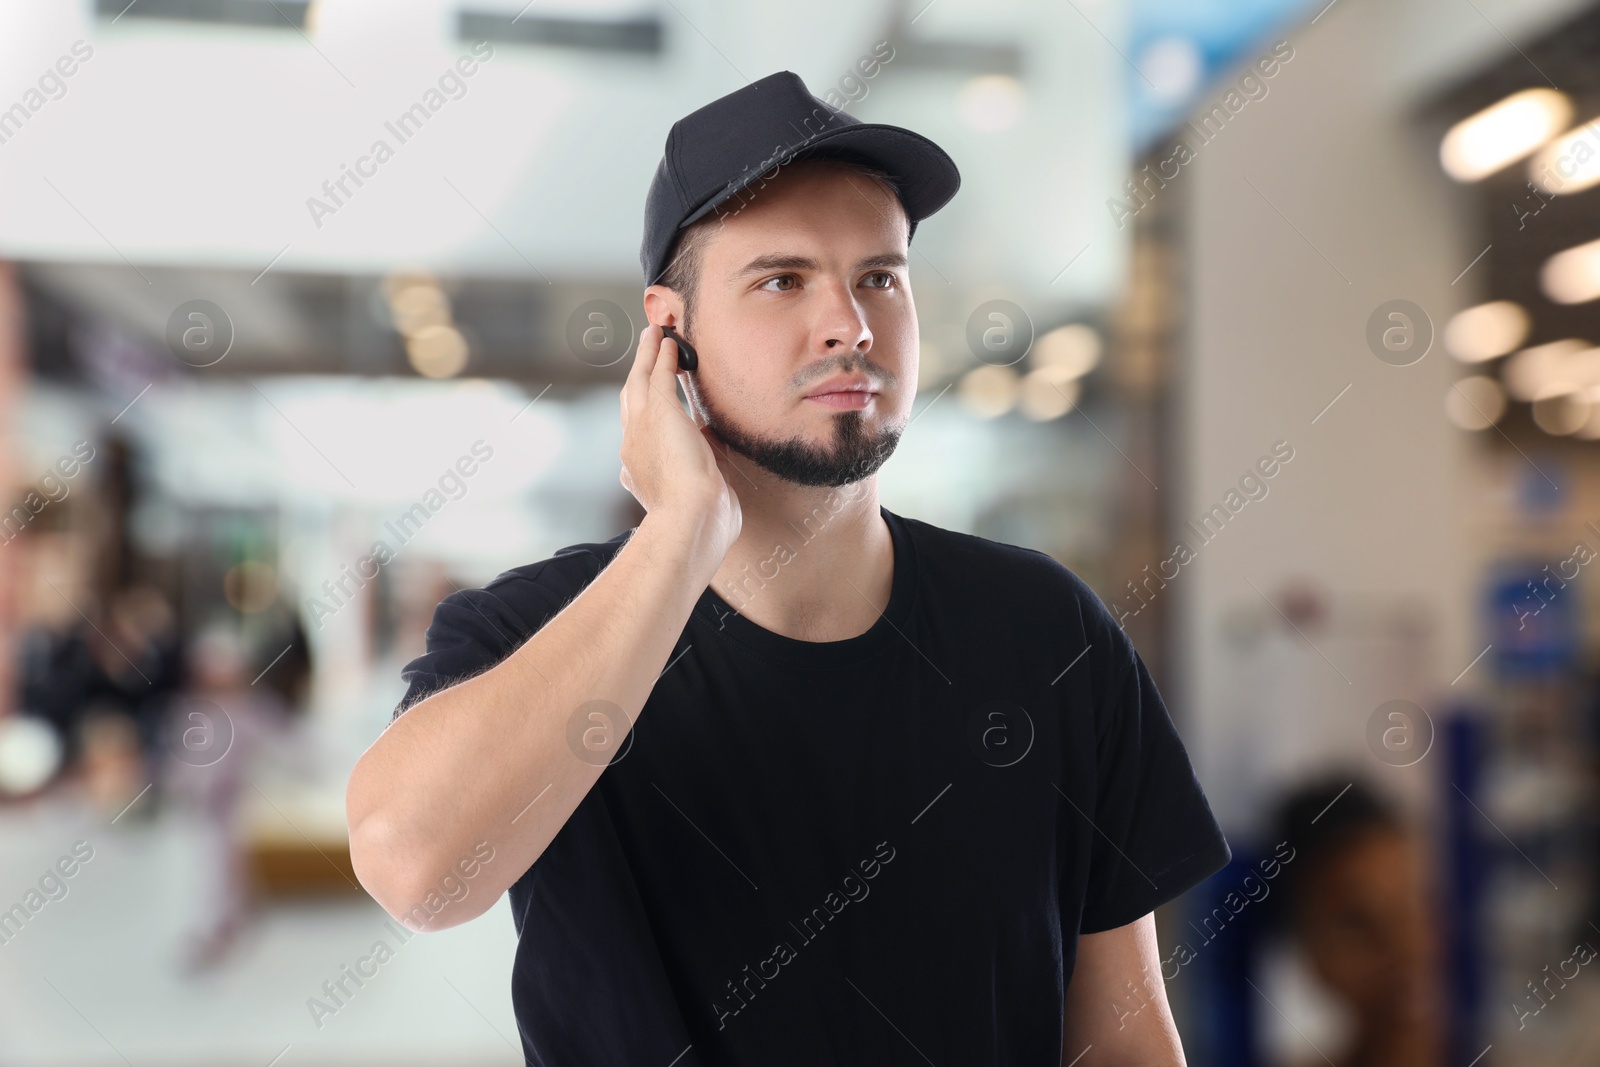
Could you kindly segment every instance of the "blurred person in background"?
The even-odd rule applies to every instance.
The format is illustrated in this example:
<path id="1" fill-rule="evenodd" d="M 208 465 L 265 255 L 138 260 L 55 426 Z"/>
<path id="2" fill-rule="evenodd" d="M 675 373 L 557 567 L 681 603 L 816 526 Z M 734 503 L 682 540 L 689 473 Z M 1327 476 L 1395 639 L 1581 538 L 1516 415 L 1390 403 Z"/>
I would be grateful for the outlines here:
<path id="1" fill-rule="evenodd" d="M 91 627 L 81 618 L 75 615 L 60 625 L 36 623 L 25 629 L 19 641 L 19 706 L 47 723 L 57 736 L 62 748 L 61 774 L 65 775 L 79 768 L 83 740 L 79 728 L 85 712 L 102 688 L 102 673 L 90 648 Z"/>
<path id="2" fill-rule="evenodd" d="M 107 614 L 105 639 L 92 646 L 105 674 L 105 687 L 134 725 L 139 761 L 139 788 L 153 782 L 152 796 L 136 807 L 147 815 L 155 812 L 164 765 L 159 748 L 161 726 L 170 700 L 179 688 L 182 675 L 182 642 L 175 610 L 164 593 L 152 584 L 137 584 L 117 591 L 112 597 Z"/>
<path id="3" fill-rule="evenodd" d="M 212 968 L 226 957 L 251 915 L 248 850 L 240 819 L 244 799 L 252 789 L 252 773 L 263 750 L 273 749 L 302 771 L 310 769 L 309 752 L 292 731 L 302 707 L 285 701 L 275 689 L 251 683 L 261 669 L 232 622 L 214 622 L 203 629 L 187 646 L 185 685 L 173 701 L 164 736 L 168 797 L 196 825 L 199 853 L 209 872 L 208 883 L 198 897 L 202 905 L 194 918 L 182 962 L 190 974 Z"/>
<path id="4" fill-rule="evenodd" d="M 148 784 L 158 782 L 162 767 L 156 751 L 162 713 L 176 688 L 181 669 L 181 646 L 175 613 L 166 596 L 157 587 L 143 583 L 115 591 L 107 604 L 85 603 L 86 616 L 73 614 L 63 628 L 39 624 L 27 631 L 21 644 L 20 706 L 53 725 L 64 747 L 63 774 L 78 783 L 96 806 L 117 810 Z M 154 796 L 129 814 L 130 818 L 149 817 L 154 811 Z"/>
<path id="5" fill-rule="evenodd" d="M 1335 1067 L 1442 1067 L 1445 1048 L 1444 1007 L 1430 889 L 1419 838 L 1394 805 L 1352 772 L 1323 775 L 1294 789 L 1278 804 L 1271 841 L 1287 841 L 1296 851 L 1294 862 L 1284 864 L 1280 892 L 1268 906 L 1274 925 L 1289 935 L 1313 974 L 1346 1011 L 1352 1025 L 1345 1047 L 1336 1053 L 1327 1050 Z M 1286 1067 L 1307 1067 L 1329 1061 L 1315 1051 Z"/>

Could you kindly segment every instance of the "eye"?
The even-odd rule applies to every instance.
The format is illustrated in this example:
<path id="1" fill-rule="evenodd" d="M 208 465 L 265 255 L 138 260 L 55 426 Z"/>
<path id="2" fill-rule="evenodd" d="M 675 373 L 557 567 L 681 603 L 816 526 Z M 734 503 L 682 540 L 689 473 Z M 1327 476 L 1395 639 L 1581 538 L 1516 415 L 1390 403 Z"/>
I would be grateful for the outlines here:
<path id="1" fill-rule="evenodd" d="M 798 282 L 798 276 L 791 274 L 784 274 L 766 280 L 757 287 L 761 289 L 766 289 L 772 282 L 787 279 Z M 766 291 L 791 291 L 788 289 L 783 289 L 773 290 L 769 289 Z"/>
<path id="2" fill-rule="evenodd" d="M 886 289 L 893 288 L 898 281 L 894 273 L 889 271 L 879 271 L 869 275 L 868 278 L 883 278 L 888 279 L 886 283 L 882 285 L 868 287 Z"/>

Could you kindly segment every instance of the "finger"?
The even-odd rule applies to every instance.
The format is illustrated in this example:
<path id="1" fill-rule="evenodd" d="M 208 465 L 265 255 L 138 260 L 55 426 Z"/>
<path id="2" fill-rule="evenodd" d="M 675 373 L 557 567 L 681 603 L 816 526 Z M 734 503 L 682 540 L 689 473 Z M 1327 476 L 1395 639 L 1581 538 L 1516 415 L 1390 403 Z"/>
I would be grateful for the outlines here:
<path id="1" fill-rule="evenodd" d="M 682 414 L 683 408 L 677 397 L 676 382 L 678 352 L 676 342 L 670 337 L 664 337 L 659 346 L 660 350 L 650 376 L 650 385 Z"/>
<path id="2" fill-rule="evenodd" d="M 652 332 L 658 329 L 652 324 L 648 324 L 640 333 L 634 359 L 623 387 L 624 391 L 633 398 L 633 406 L 637 409 L 640 401 L 647 395 L 644 391 L 648 387 L 649 375 L 658 345 L 659 331 L 657 331 L 657 339 L 653 341 Z M 625 411 L 628 402 L 624 399 Z"/>
<path id="3" fill-rule="evenodd" d="M 661 372 L 666 370 L 669 374 L 675 374 L 679 358 L 677 341 L 673 338 L 664 334 L 660 342 L 655 364 L 651 368 L 652 379 Z"/>
<path id="4" fill-rule="evenodd" d="M 633 362 L 630 368 L 629 375 L 630 380 L 636 377 L 647 377 L 655 354 L 656 345 L 652 343 L 652 331 L 656 330 L 655 324 L 647 324 L 640 332 Z"/>

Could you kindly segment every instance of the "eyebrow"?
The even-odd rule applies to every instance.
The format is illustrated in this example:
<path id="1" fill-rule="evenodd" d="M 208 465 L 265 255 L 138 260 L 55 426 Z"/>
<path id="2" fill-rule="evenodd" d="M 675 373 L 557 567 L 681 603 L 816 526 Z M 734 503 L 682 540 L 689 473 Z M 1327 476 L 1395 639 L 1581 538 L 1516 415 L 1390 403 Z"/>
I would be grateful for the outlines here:
<path id="1" fill-rule="evenodd" d="M 817 260 L 804 256 L 780 254 L 771 254 L 756 258 L 732 275 L 733 280 L 774 270 L 821 270 Z M 886 252 L 868 256 L 857 262 L 852 271 L 906 267 L 908 263 L 906 256 L 897 252 Z"/>

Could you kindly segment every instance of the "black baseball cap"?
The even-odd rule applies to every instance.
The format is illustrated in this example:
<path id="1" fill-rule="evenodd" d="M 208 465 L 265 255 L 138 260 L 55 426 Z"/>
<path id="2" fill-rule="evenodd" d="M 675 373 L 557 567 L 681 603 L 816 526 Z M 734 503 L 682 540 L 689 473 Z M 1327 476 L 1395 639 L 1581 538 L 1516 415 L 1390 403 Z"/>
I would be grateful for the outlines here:
<path id="1" fill-rule="evenodd" d="M 951 157 L 930 139 L 902 127 L 862 122 L 811 94 L 798 74 L 781 70 L 716 100 L 675 122 L 666 139 L 664 151 L 647 195 L 640 259 L 646 286 L 657 283 L 669 264 L 669 256 L 678 233 L 760 180 L 772 180 L 781 165 L 810 158 L 846 159 L 871 165 L 891 175 L 914 236 L 918 222 L 942 208 L 958 191 L 961 176 Z"/>

